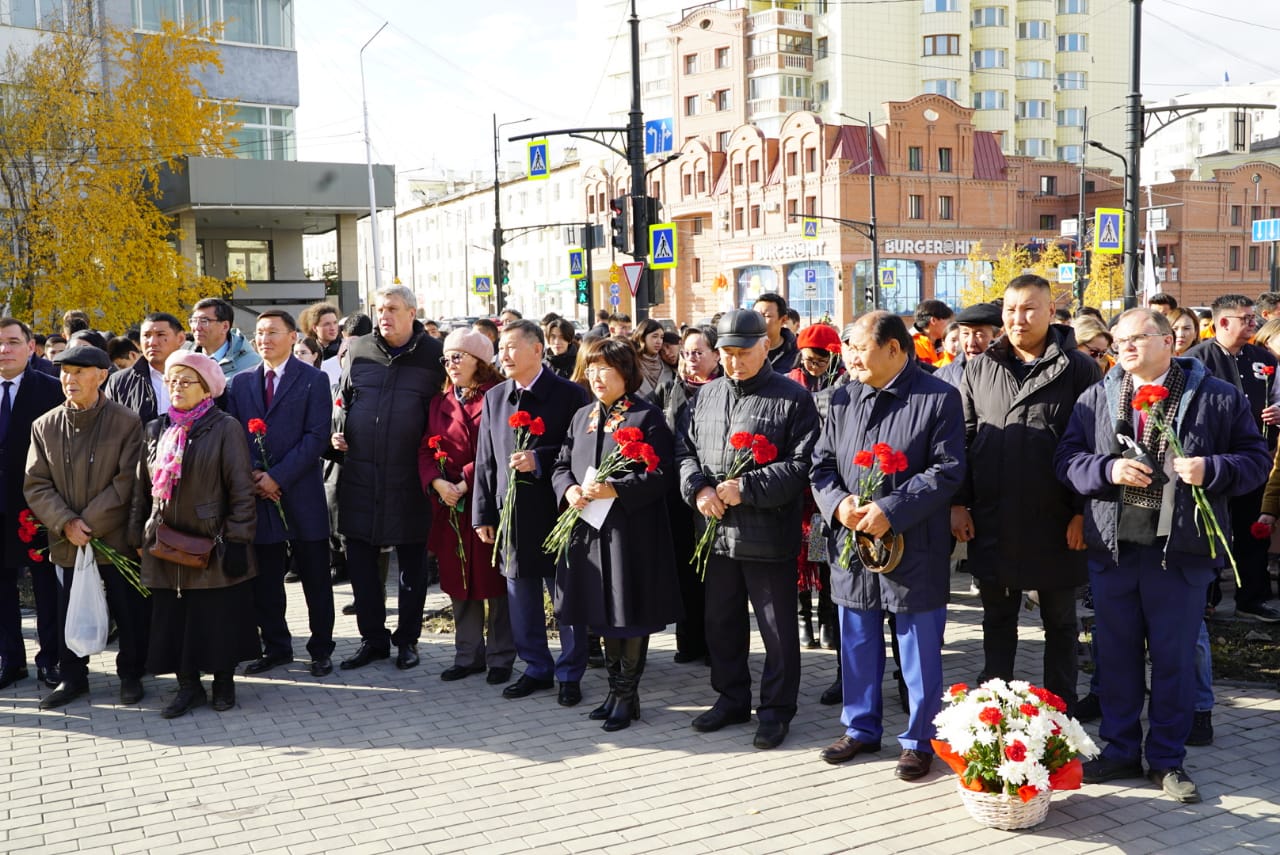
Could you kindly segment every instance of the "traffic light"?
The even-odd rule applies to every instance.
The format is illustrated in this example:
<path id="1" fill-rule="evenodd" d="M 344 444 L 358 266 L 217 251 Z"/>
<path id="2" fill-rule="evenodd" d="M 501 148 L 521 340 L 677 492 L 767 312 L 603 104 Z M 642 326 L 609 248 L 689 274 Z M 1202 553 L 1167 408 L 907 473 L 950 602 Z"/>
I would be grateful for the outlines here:
<path id="1" fill-rule="evenodd" d="M 610 221 L 612 247 L 622 254 L 628 254 L 627 225 L 627 196 L 623 196 L 610 200 L 610 206 L 612 213 Z"/>
<path id="2" fill-rule="evenodd" d="M 500 272 L 500 280 L 503 285 L 509 284 L 510 280 L 510 266 L 509 261 L 503 259 L 501 263 Z"/>
<path id="3" fill-rule="evenodd" d="M 589 304 L 589 285 L 588 280 L 584 279 L 575 280 L 576 290 L 576 305 L 585 306 Z"/>

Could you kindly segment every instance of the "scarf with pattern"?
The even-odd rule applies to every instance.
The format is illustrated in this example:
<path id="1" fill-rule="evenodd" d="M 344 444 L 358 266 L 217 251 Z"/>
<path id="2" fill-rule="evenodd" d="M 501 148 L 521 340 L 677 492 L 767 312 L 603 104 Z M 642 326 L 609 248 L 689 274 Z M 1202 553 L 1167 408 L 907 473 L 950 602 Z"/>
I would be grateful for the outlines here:
<path id="1" fill-rule="evenodd" d="M 158 501 L 167 502 L 172 498 L 173 488 L 181 478 L 183 461 L 190 429 L 193 423 L 215 406 L 214 398 L 205 399 L 189 410 L 184 411 L 171 407 L 168 413 L 170 424 L 165 429 L 158 441 L 155 467 L 152 474 L 151 496 Z"/>

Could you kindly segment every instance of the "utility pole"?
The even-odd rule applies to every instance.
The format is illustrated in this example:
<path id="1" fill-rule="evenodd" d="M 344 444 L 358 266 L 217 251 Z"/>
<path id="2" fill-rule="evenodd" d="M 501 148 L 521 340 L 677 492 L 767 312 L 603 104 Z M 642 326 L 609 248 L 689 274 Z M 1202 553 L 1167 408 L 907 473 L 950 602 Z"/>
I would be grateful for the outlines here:
<path id="1" fill-rule="evenodd" d="M 1131 0 L 1131 58 L 1126 117 L 1126 138 L 1127 142 L 1125 162 L 1124 205 L 1125 216 L 1124 245 L 1125 274 L 1124 279 L 1124 310 L 1137 306 L 1140 159 L 1144 133 L 1144 115 L 1140 85 L 1142 0 Z"/>
<path id="2" fill-rule="evenodd" d="M 504 268 L 502 251 L 504 242 L 500 216 L 500 196 L 501 180 L 499 166 L 500 147 L 499 140 L 499 128 L 530 121 L 531 117 L 499 124 L 495 112 L 493 118 L 494 197 L 493 266 L 491 288 L 496 297 L 496 314 L 501 314 L 505 306 L 503 275 Z"/>
<path id="3" fill-rule="evenodd" d="M 358 55 L 360 67 L 364 139 L 366 151 L 368 186 L 370 211 L 370 234 L 371 234 L 375 291 L 382 288 L 380 245 L 373 164 L 369 128 L 369 114 L 364 72 L 363 59 L 364 52 L 389 23 L 385 22 L 361 48 Z"/>
<path id="4" fill-rule="evenodd" d="M 1079 162 L 1079 197 L 1076 233 L 1076 270 L 1076 299 L 1078 307 L 1083 307 L 1088 281 L 1086 259 L 1085 238 L 1086 160 L 1088 129 L 1088 106 L 1083 108 L 1082 135 Z"/>
<path id="5" fill-rule="evenodd" d="M 868 175 L 869 179 L 869 222 L 864 224 L 856 221 L 822 217 L 809 217 L 817 219 L 831 219 L 845 225 L 855 224 L 864 228 L 858 230 L 869 238 L 871 244 L 872 266 L 869 280 L 864 292 L 864 306 L 867 311 L 880 309 L 881 303 L 879 276 L 880 254 L 876 221 L 876 187 L 875 182 L 872 114 L 868 112 L 865 124 Z M 837 115 L 861 124 L 861 120 L 837 111 Z M 856 294 L 854 304 L 856 308 Z"/>
<path id="6" fill-rule="evenodd" d="M 636 8 L 636 0 L 631 0 L 630 30 L 632 99 L 627 130 L 627 158 L 631 174 L 631 188 L 633 239 L 630 255 L 637 261 L 644 261 L 648 255 L 648 232 L 650 207 L 647 200 L 647 176 L 645 171 L 644 126 L 641 104 L 639 19 Z M 653 270 L 646 264 L 634 301 L 635 320 L 637 324 L 648 317 L 650 300 L 653 288 Z"/>

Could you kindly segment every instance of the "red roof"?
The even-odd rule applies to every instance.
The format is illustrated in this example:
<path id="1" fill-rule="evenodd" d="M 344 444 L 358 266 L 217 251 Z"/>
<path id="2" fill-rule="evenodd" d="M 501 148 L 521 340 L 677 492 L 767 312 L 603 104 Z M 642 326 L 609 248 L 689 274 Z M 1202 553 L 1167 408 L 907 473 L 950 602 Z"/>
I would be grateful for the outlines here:
<path id="1" fill-rule="evenodd" d="M 980 180 L 1004 180 L 1007 163 L 996 134 L 988 131 L 974 131 L 974 178 Z"/>
<path id="2" fill-rule="evenodd" d="M 865 126 L 845 125 L 839 127 L 839 132 L 832 150 L 831 157 L 850 161 L 854 164 L 848 173 L 857 174 L 866 174 L 868 165 L 866 130 Z M 880 138 L 873 132 L 874 168 L 877 175 L 887 174 Z"/>

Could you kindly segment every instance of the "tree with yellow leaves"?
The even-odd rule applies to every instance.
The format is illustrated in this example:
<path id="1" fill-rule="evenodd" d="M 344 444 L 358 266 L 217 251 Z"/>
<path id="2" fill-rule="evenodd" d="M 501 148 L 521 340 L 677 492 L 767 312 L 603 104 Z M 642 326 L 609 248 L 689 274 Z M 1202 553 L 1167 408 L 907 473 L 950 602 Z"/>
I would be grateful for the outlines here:
<path id="1" fill-rule="evenodd" d="M 97 25 L 89 12 L 89 4 L 66 4 L 72 15 L 43 39 L 25 50 L 10 49 L 0 69 L 0 286 L 0 300 L 10 313 L 45 328 L 67 308 L 88 310 L 96 326 L 120 331 L 150 311 L 180 312 L 220 283 L 198 276 L 174 248 L 175 224 L 156 207 L 161 169 L 181 169 L 184 155 L 226 156 L 218 103 L 208 100 L 195 72 L 221 68 L 212 30 L 168 24 L 155 36 Z"/>
<path id="2" fill-rule="evenodd" d="M 1122 305 L 1124 293 L 1124 273 L 1123 256 L 1119 254 L 1105 254 L 1093 252 L 1091 262 L 1090 279 L 1085 291 L 1084 298 L 1085 305 L 1100 309 L 1104 314 L 1115 313 L 1120 310 L 1114 306 L 1117 301 Z"/>
<path id="3" fill-rule="evenodd" d="M 979 242 L 972 247 L 968 257 L 968 285 L 960 291 L 961 305 L 968 306 L 1001 298 L 1008 283 L 1016 277 L 1029 273 L 1041 276 L 1049 281 L 1055 305 L 1070 305 L 1072 296 L 1071 284 L 1058 284 L 1058 266 L 1066 261 L 1065 252 L 1056 244 L 1050 244 L 1035 258 L 1027 246 L 1005 243 L 995 258 L 990 257 Z"/>

